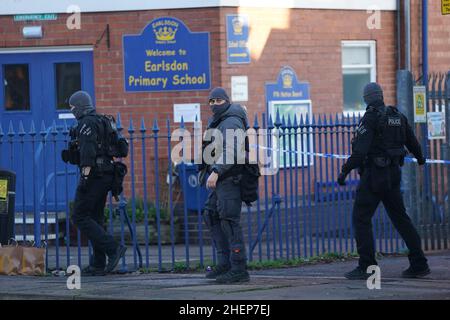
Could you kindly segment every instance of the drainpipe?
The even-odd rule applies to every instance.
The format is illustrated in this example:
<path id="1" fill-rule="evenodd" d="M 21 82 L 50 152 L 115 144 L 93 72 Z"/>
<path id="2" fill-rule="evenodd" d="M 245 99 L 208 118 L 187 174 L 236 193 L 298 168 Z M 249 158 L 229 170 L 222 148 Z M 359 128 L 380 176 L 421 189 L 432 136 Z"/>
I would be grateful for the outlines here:
<path id="1" fill-rule="evenodd" d="M 427 89 L 427 98 L 428 96 L 428 0 L 422 0 L 422 83 Z M 427 129 L 426 124 L 422 124 L 422 143 L 424 155 L 427 158 L 430 153 L 430 142 L 427 138 Z M 425 195 L 429 198 L 427 204 L 429 204 L 431 199 L 430 188 L 430 175 L 429 168 L 426 164 L 424 169 Z M 432 105 L 431 108 L 435 108 Z"/>
<path id="2" fill-rule="evenodd" d="M 422 65 L 423 81 L 423 85 L 427 85 L 428 83 L 428 0 L 422 0 Z"/>
<path id="3" fill-rule="evenodd" d="M 396 6 L 397 10 L 396 15 L 396 29 L 397 35 L 396 33 L 397 39 L 397 70 L 400 70 L 401 68 L 401 10 L 401 0 L 397 0 L 397 4 Z"/>
<path id="4" fill-rule="evenodd" d="M 405 27 L 405 69 L 409 71 L 411 71 L 411 26 L 410 5 L 410 0 L 405 0 L 404 5 Z"/>

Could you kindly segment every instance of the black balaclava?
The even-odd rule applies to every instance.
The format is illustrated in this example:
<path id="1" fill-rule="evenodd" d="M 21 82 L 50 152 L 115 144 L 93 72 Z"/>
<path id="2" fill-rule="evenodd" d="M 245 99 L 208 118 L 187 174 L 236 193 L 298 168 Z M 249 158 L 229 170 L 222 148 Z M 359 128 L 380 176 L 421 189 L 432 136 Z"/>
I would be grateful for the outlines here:
<path id="1" fill-rule="evenodd" d="M 363 96 L 364 100 L 368 107 L 369 106 L 375 106 L 375 107 L 379 106 L 384 105 L 384 100 L 382 88 L 381 89 L 380 85 L 374 82 L 371 82 L 364 87 Z"/>
<path id="2" fill-rule="evenodd" d="M 95 112 L 95 108 L 93 106 L 92 101 L 90 96 L 87 92 L 83 91 L 78 91 L 71 95 L 69 99 L 69 105 L 74 107 L 72 111 L 72 112 L 77 120 L 88 114 Z"/>
<path id="3" fill-rule="evenodd" d="M 218 104 L 209 105 L 214 115 L 214 117 L 216 117 L 220 116 L 223 112 L 227 110 L 230 105 L 230 101 L 229 97 L 226 92 L 222 87 L 217 87 L 212 90 L 211 91 L 208 98 L 208 101 L 212 99 L 217 99 L 217 98 L 225 100 L 225 103 L 220 105 Z"/>

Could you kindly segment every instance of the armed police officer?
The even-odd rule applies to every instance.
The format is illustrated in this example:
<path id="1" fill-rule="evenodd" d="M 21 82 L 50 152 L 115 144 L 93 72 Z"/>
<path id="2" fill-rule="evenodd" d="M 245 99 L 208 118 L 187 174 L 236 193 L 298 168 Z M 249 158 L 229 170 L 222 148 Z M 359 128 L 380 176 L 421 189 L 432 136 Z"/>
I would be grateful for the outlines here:
<path id="1" fill-rule="evenodd" d="M 363 96 L 367 107 L 366 112 L 359 124 L 352 145 L 352 154 L 343 166 L 337 182 L 341 185 L 345 185 L 345 179 L 352 169 L 358 168 L 361 178 L 356 194 L 353 210 L 353 222 L 359 258 L 359 266 L 352 271 L 345 274 L 347 279 L 366 279 L 370 276 L 366 271 L 370 265 L 376 265 L 374 243 L 371 220 L 380 201 L 382 201 L 391 220 L 408 247 L 410 267 L 401 273 L 403 277 L 422 277 L 430 273 L 427 261 L 421 248 L 421 240 L 419 235 L 406 212 L 400 189 L 401 175 L 401 169 L 406 153 L 405 146 L 415 157 L 419 165 L 424 165 L 425 161 L 420 146 L 406 117 L 393 106 L 385 106 L 381 87 L 376 83 L 370 83 L 365 86 Z"/>
<path id="2" fill-rule="evenodd" d="M 224 139 L 214 146 L 214 159 L 219 159 L 223 156 L 220 161 L 214 161 L 208 164 L 208 171 L 210 175 L 206 183 L 207 188 L 211 190 L 205 205 L 204 218 L 211 232 L 211 236 L 215 244 L 218 262 L 215 268 L 206 274 L 207 279 L 215 279 L 219 283 L 229 283 L 249 281 L 249 275 L 247 271 L 245 246 L 240 222 L 242 202 L 240 181 L 242 177 L 241 170 L 237 156 L 243 154 L 245 148 L 243 139 L 226 143 L 227 130 L 240 130 L 244 133 L 248 125 L 246 110 L 239 104 L 231 103 L 226 91 L 220 87 L 212 89 L 209 95 L 209 104 L 213 114 L 207 129 L 218 129 Z"/>
<path id="3" fill-rule="evenodd" d="M 104 230 L 104 211 L 107 195 L 112 188 L 114 177 L 114 169 L 113 158 L 104 151 L 108 149 L 105 129 L 93 106 L 91 98 L 87 92 L 77 91 L 69 99 L 69 104 L 72 112 L 77 120 L 77 125 L 73 133 L 79 154 L 76 156 L 81 176 L 76 191 L 72 221 L 91 242 L 93 247 L 93 256 L 88 267 L 83 270 L 83 274 L 90 275 L 102 275 L 114 270 L 125 253 L 126 247 L 120 245 Z M 70 156 L 65 157 L 63 152 L 63 160 L 67 161 Z M 108 262 L 105 261 L 108 256 Z"/>

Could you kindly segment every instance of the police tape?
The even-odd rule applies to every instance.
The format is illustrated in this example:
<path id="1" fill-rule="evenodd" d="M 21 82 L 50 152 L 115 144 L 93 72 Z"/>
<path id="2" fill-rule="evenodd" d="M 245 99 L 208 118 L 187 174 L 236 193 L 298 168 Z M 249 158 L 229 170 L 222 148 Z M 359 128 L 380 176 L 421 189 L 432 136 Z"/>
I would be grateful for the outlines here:
<path id="1" fill-rule="evenodd" d="M 258 149 L 268 150 L 275 151 L 279 151 L 288 153 L 292 153 L 312 156 L 316 156 L 324 158 L 347 159 L 351 156 L 349 155 L 330 154 L 328 153 L 317 153 L 304 151 L 292 150 L 279 149 L 275 148 L 271 148 L 253 144 L 251 144 L 250 147 Z M 426 163 L 433 164 L 450 164 L 450 161 L 446 160 L 426 159 Z M 405 161 L 408 162 L 417 162 L 417 159 L 410 157 L 405 157 Z"/>

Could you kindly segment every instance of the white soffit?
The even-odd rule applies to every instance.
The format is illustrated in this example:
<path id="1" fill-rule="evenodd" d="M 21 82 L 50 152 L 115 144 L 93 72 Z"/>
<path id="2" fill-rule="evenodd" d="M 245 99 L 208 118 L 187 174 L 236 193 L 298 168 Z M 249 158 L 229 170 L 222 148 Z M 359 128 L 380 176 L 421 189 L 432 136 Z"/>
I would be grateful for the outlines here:
<path id="1" fill-rule="evenodd" d="M 214 7 L 232 7 L 287 8 L 322 9 L 351 10 L 385 10 L 392 11 L 396 10 L 396 0 L 202 0 L 167 0 L 163 1 L 149 0 L 51 0 L 0 0 L 0 15 L 38 14 L 51 13 L 74 13 L 73 9 L 68 9 L 75 5 L 79 7 L 82 12 L 100 12 L 131 11 L 169 9 L 195 8 Z"/>

